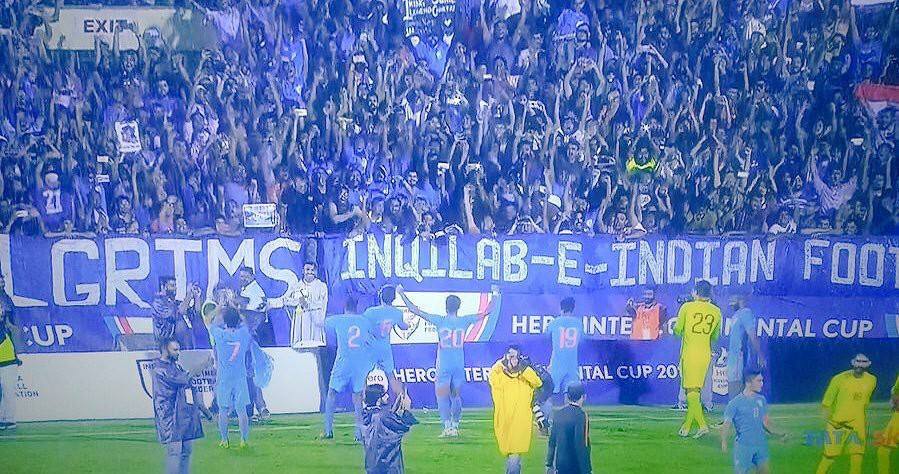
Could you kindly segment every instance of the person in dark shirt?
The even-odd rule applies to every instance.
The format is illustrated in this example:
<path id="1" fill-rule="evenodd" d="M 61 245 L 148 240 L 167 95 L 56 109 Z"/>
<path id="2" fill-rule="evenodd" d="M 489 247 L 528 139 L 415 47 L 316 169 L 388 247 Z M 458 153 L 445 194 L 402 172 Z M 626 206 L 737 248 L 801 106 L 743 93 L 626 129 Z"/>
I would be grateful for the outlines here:
<path id="1" fill-rule="evenodd" d="M 192 402 L 201 398 L 191 381 L 204 370 L 208 362 L 188 373 L 178 362 L 181 348 L 175 339 L 165 338 L 159 342 L 160 358 L 155 360 L 152 373 L 153 381 L 153 408 L 158 440 L 166 449 L 166 473 L 189 473 L 194 442 L 204 436 L 199 414 L 206 409 Z"/>
<path id="2" fill-rule="evenodd" d="M 200 289 L 195 284 L 190 286 L 184 300 L 176 301 L 176 283 L 174 277 L 164 276 L 159 279 L 160 289 L 152 303 L 154 335 L 158 343 L 165 339 L 176 339 L 182 348 L 191 349 L 195 347 L 195 337 L 193 333 L 193 322 L 187 310 L 196 305 L 194 300 L 199 299 Z"/>
<path id="3" fill-rule="evenodd" d="M 12 235 L 39 236 L 43 235 L 47 231 L 40 217 L 39 211 L 32 206 L 22 205 L 18 205 L 12 217 L 5 228 L 5 233 Z"/>
<path id="4" fill-rule="evenodd" d="M 305 175 L 301 174 L 293 178 L 293 186 L 284 190 L 281 195 L 281 202 L 286 208 L 285 220 L 288 228 L 292 233 L 301 234 L 308 234 L 313 232 L 314 228 L 313 220 L 315 207 L 312 196 L 309 192 L 308 182 Z"/>
<path id="5" fill-rule="evenodd" d="M 405 435 L 418 421 L 410 411 L 411 400 L 403 393 L 398 397 L 392 407 L 387 405 L 388 395 L 384 385 L 373 384 L 365 388 L 365 409 L 363 413 L 363 438 L 365 458 L 365 472 L 369 474 L 403 474 L 405 470 L 402 448 L 402 440 Z"/>
<path id="6" fill-rule="evenodd" d="M 586 474 L 592 472 L 591 461 L 591 447 L 589 435 L 589 419 L 582 407 L 585 399 L 585 389 L 582 383 L 578 382 L 569 385 L 566 394 L 567 406 L 558 410 L 554 413 L 548 448 L 546 463 L 547 473 L 562 474 Z"/>

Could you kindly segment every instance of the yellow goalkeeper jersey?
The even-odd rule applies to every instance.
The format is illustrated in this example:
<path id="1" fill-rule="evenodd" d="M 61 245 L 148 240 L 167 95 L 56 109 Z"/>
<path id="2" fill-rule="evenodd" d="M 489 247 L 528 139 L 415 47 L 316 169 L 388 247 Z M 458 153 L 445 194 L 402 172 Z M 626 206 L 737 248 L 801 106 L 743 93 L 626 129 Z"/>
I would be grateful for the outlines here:
<path id="1" fill-rule="evenodd" d="M 876 387 L 876 377 L 866 372 L 860 377 L 855 377 L 852 370 L 846 370 L 833 377 L 828 386 L 822 402 L 823 406 L 830 408 L 831 412 L 831 422 L 862 422 L 865 418 L 865 410 Z"/>
<path id="2" fill-rule="evenodd" d="M 717 340 L 720 334 L 722 316 L 721 318 L 721 309 L 707 300 L 698 299 L 683 304 L 679 310 L 675 327 L 673 332 L 682 338 L 682 354 L 711 353 L 711 342 Z"/>

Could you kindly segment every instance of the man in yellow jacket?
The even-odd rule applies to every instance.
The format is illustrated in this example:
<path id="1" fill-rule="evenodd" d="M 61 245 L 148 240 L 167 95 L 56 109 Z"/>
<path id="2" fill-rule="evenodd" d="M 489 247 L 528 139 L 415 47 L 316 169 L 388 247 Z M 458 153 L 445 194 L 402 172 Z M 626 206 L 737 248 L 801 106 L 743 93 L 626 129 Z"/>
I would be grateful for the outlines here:
<path id="1" fill-rule="evenodd" d="M 532 410 L 534 393 L 542 384 L 541 379 L 523 356 L 518 346 L 512 345 L 507 350 L 505 356 L 494 364 L 490 372 L 489 379 L 494 406 L 494 430 L 500 452 L 507 457 L 506 470 L 507 474 L 517 474 L 521 472 L 521 455 L 529 451 L 532 436 L 533 414 Z"/>

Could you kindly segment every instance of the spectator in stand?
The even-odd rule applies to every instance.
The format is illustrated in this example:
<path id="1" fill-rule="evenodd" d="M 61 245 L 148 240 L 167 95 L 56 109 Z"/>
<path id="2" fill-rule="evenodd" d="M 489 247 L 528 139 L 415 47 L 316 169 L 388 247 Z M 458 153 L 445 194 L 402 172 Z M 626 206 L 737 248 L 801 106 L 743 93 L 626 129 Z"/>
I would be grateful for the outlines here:
<path id="1" fill-rule="evenodd" d="M 857 6 L 845 1 L 759 3 L 750 1 L 622 2 L 463 2 L 432 36 L 407 40 L 399 3 L 362 0 L 300 2 L 191 0 L 165 3 L 193 9 L 216 28 L 217 38 L 199 51 L 173 49 L 157 31 L 124 24 L 95 40 L 93 51 L 72 51 L 52 41 L 58 9 L 20 0 L 3 7 L 0 17 L 0 225 L 13 233 L 31 235 L 120 234 L 239 235 L 243 203 L 280 203 L 282 229 L 298 237 L 383 230 L 440 239 L 446 229 L 484 235 L 531 232 L 614 235 L 617 240 L 686 232 L 712 235 L 814 233 L 894 235 L 899 225 L 894 144 L 898 126 L 895 107 L 876 109 L 855 98 L 855 87 L 863 82 L 895 84 L 897 15 L 857 15 Z M 142 150 L 125 151 L 116 134 L 116 123 L 136 121 Z"/>
<path id="2" fill-rule="evenodd" d="M 191 285 L 184 300 L 180 301 L 175 300 L 177 288 L 175 279 L 171 277 L 161 277 L 159 281 L 159 292 L 152 303 L 154 335 L 158 343 L 168 338 L 179 342 L 180 347 L 191 349 L 196 346 L 191 315 L 188 311 L 199 304 L 201 289 L 195 284 Z"/>

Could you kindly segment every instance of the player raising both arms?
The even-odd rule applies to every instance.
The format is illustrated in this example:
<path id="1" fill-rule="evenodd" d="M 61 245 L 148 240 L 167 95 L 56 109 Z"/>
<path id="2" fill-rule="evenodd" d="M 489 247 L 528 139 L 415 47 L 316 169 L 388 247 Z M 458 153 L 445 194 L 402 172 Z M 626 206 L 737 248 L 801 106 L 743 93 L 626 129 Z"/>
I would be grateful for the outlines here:
<path id="1" fill-rule="evenodd" d="M 877 441 L 878 447 L 877 453 L 878 457 L 878 474 L 886 474 L 890 473 L 890 461 L 891 451 L 899 445 L 899 375 L 897 378 L 891 390 L 891 403 L 892 415 L 885 429 L 880 433 L 880 437 Z"/>
<path id="2" fill-rule="evenodd" d="M 683 437 L 688 437 L 694 422 L 699 426 L 694 436 L 697 438 L 707 434 L 709 430 L 703 414 L 700 395 L 711 360 L 711 343 L 720 336 L 721 316 L 721 309 L 710 302 L 712 287 L 708 281 L 698 280 L 692 293 L 693 300 L 683 304 L 678 313 L 674 333 L 682 339 L 680 363 L 681 384 L 686 393 L 687 403 L 687 411 L 685 420 L 678 434 Z"/>
<path id="3" fill-rule="evenodd" d="M 474 315 L 460 316 L 458 313 L 461 303 L 460 297 L 452 294 L 446 298 L 446 316 L 431 314 L 420 309 L 407 297 L 401 286 L 396 289 L 409 310 L 437 327 L 438 345 L 436 368 L 437 374 L 435 389 L 439 413 L 444 427 L 441 437 L 454 437 L 459 435 L 458 429 L 462 412 L 461 389 L 466 380 L 464 358 L 464 344 L 467 332 L 470 326 L 487 317 L 497 305 L 499 301 L 498 287 L 494 286 L 491 289 L 493 297 L 483 312 Z"/>
<path id="4" fill-rule="evenodd" d="M 358 442 L 362 438 L 362 397 L 368 373 L 372 367 L 369 351 L 369 343 L 371 339 L 371 325 L 369 320 L 357 313 L 357 300 L 351 296 L 346 299 L 344 314 L 327 317 L 323 323 L 327 336 L 335 335 L 337 344 L 337 354 L 330 378 L 325 406 L 323 438 L 328 439 L 333 438 L 333 421 L 337 394 L 351 388 L 356 425 L 355 437 Z"/>
<path id="5" fill-rule="evenodd" d="M 730 429 L 734 428 L 736 432 L 733 454 L 734 470 L 735 474 L 747 474 L 754 469 L 759 474 L 766 474 L 770 472 L 767 433 L 783 438 L 786 435 L 774 433 L 771 429 L 767 409 L 767 400 L 760 394 L 763 384 L 763 377 L 760 372 L 750 371 L 744 377 L 744 388 L 740 394 L 736 394 L 726 406 L 724 416 L 724 422 L 721 429 L 721 450 L 727 452 Z"/>
<path id="6" fill-rule="evenodd" d="M 372 364 L 381 368 L 386 374 L 391 389 L 397 397 L 403 391 L 400 383 L 396 378 L 394 361 L 390 339 L 390 335 L 395 325 L 404 331 L 409 327 L 403 318 L 403 312 L 392 305 L 396 295 L 395 286 L 386 285 L 380 289 L 380 304 L 367 309 L 363 314 L 371 324 L 370 356 Z"/>
<path id="7" fill-rule="evenodd" d="M 846 451 L 850 456 L 850 474 L 860 474 L 866 442 L 866 409 L 876 385 L 876 377 L 867 372 L 871 362 L 865 354 L 857 354 L 851 361 L 852 369 L 840 373 L 832 378 L 826 390 L 822 403 L 826 425 L 827 436 L 825 442 L 823 455 L 817 469 L 817 474 L 826 474 L 839 455 Z"/>

